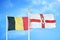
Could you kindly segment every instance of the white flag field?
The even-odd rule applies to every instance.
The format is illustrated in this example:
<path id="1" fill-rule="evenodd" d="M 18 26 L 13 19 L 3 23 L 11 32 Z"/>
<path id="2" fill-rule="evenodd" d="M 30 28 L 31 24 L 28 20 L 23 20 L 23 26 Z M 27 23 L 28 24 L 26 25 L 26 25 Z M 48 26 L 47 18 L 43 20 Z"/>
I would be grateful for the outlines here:
<path id="1" fill-rule="evenodd" d="M 52 14 L 29 14 L 29 18 L 28 16 L 29 20 L 29 24 L 30 28 L 56 28 L 56 20 L 54 19 L 54 15 Z"/>

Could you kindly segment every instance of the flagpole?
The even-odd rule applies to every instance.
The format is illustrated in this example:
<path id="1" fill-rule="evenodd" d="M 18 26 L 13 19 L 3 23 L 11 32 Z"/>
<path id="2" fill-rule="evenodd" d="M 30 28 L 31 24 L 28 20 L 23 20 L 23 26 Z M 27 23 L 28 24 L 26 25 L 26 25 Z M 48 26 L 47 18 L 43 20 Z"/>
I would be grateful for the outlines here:
<path id="1" fill-rule="evenodd" d="M 6 40 L 8 40 L 8 19 L 7 21 L 8 12 L 6 12 Z"/>
<path id="2" fill-rule="evenodd" d="M 29 24 L 29 20 L 30 8 L 28 8 L 28 40 L 30 40 L 30 29 Z"/>

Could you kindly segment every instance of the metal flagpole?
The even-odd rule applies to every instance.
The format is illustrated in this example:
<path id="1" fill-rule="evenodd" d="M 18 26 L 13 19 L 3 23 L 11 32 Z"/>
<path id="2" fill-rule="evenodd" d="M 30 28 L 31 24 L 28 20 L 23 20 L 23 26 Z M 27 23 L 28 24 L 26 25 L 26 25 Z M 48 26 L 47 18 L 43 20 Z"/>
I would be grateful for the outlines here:
<path id="1" fill-rule="evenodd" d="M 6 12 L 6 40 L 8 40 L 8 19 L 7 21 L 8 12 Z"/>
<path id="2" fill-rule="evenodd" d="M 29 24 L 29 20 L 30 8 L 28 8 L 28 40 L 30 40 L 30 29 Z"/>

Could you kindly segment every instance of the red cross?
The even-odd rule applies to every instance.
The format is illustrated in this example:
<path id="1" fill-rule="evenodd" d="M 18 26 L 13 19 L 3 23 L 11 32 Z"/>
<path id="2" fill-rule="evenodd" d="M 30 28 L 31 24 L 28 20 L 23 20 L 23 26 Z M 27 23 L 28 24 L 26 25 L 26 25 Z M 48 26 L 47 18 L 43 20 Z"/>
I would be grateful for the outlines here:
<path id="1" fill-rule="evenodd" d="M 41 20 L 38 19 L 30 19 L 30 22 L 42 22 L 42 28 L 45 28 L 45 22 L 47 23 L 55 23 L 56 22 L 56 20 L 44 20 L 44 17 L 43 14 L 40 14 Z M 44 22 L 44 21 L 46 21 Z"/>

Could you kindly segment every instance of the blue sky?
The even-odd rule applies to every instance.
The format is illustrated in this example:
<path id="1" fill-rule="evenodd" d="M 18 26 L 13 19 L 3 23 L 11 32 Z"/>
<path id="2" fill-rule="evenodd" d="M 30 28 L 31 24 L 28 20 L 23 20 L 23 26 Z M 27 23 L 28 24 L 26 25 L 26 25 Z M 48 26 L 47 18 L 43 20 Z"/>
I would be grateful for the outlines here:
<path id="1" fill-rule="evenodd" d="M 40 13 L 49 14 L 50 13 L 54 14 L 56 21 L 56 28 L 54 29 L 33 29 L 29 32 L 32 33 L 30 35 L 30 39 L 33 40 L 60 40 L 60 0 L 0 0 L 0 40 L 6 40 L 6 11 L 8 14 L 8 16 L 28 16 L 28 13 L 27 8 L 30 8 L 30 12 L 35 14 L 35 13 L 39 14 Z M 8 34 L 8 39 L 11 40 L 28 40 L 28 31 L 9 31 Z"/>

